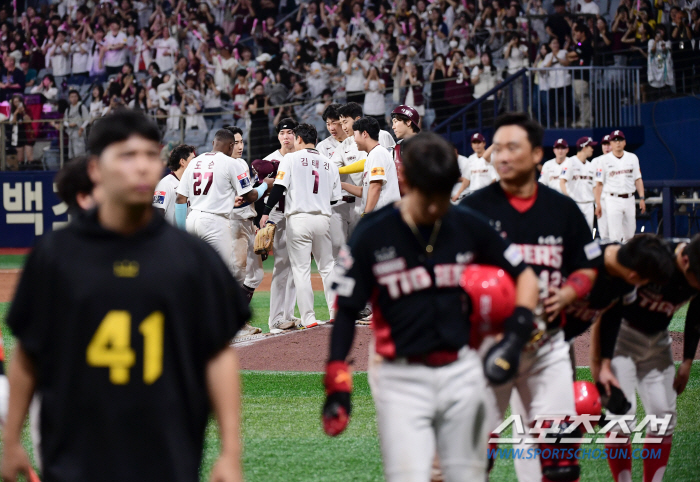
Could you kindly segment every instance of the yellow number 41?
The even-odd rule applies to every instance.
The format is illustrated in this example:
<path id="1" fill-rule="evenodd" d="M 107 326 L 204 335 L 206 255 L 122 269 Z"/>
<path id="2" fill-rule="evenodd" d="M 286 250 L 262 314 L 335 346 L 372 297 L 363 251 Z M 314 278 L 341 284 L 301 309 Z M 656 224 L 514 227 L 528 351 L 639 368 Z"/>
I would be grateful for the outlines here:
<path id="1" fill-rule="evenodd" d="M 130 377 L 130 368 L 135 364 L 136 356 L 130 345 L 131 329 L 131 314 L 127 311 L 111 310 L 103 319 L 87 347 L 86 358 L 88 365 L 98 367 L 109 367 L 110 382 L 117 385 L 128 384 Z M 155 311 L 145 318 L 139 326 L 139 332 L 144 336 L 144 360 L 143 379 L 145 384 L 152 384 L 161 376 L 163 367 L 163 339 L 164 317 L 163 312 Z"/>

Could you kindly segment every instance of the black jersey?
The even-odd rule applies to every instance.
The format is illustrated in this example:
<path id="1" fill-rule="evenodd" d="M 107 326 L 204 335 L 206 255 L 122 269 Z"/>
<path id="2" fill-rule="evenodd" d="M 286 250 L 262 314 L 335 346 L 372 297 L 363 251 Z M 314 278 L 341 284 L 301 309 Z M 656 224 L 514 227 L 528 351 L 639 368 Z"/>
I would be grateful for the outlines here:
<path id="1" fill-rule="evenodd" d="M 562 286 L 568 275 L 579 269 L 593 267 L 596 259 L 603 254 L 598 242 L 592 240 L 591 232 L 581 211 L 573 200 L 541 184 L 537 186 L 534 202 L 523 212 L 518 211 L 511 203 L 510 199 L 498 182 L 488 186 L 476 191 L 462 201 L 460 205 L 470 207 L 486 216 L 493 227 L 520 249 L 525 262 L 533 268 L 539 279 L 541 301 L 549 296 L 549 287 L 558 288 Z"/>
<path id="2" fill-rule="evenodd" d="M 438 350 L 457 350 L 469 342 L 468 302 L 466 294 L 459 285 L 462 271 L 466 265 L 474 263 L 500 266 L 515 279 L 525 268 L 520 251 L 498 235 L 479 214 L 461 207 L 451 207 L 443 218 L 436 238 L 432 255 L 426 254 L 425 246 L 414 234 L 394 205 L 388 205 L 366 217 L 357 226 L 346 248 L 341 251 L 336 279 L 338 308 L 356 313 L 364 307 L 367 300 L 371 299 L 373 306 L 373 325 L 377 353 L 387 357 L 422 355 Z M 427 242 L 432 232 L 428 231 L 423 233 Z"/>
<path id="3" fill-rule="evenodd" d="M 40 422 L 44 481 L 197 481 L 210 405 L 205 377 L 206 363 L 229 343 L 250 314 L 237 284 L 215 251 L 203 242 L 169 225 L 161 216 L 154 215 L 148 227 L 127 238 L 101 228 L 95 211 L 64 228 L 46 235 L 29 255 L 7 322 L 36 366 L 37 391 L 43 397 Z"/>
<path id="4" fill-rule="evenodd" d="M 565 322 L 564 331 L 566 341 L 570 340 L 586 331 L 594 320 L 607 308 L 622 297 L 634 291 L 635 287 L 621 279 L 610 275 L 605 267 L 604 258 L 605 250 L 612 246 L 616 246 L 620 243 L 611 243 L 601 246 L 603 255 L 595 259 L 593 265 L 597 272 L 596 280 L 590 292 L 583 298 L 576 300 L 565 309 Z"/>

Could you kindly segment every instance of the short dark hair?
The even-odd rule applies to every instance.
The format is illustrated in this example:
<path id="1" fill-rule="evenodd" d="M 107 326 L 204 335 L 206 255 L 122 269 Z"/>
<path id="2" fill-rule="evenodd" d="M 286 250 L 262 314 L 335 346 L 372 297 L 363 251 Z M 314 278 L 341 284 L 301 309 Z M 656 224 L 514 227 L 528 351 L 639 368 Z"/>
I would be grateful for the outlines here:
<path id="1" fill-rule="evenodd" d="M 94 186 L 88 174 L 88 158 L 85 156 L 79 156 L 70 162 L 66 163 L 60 171 L 56 175 L 55 180 L 58 197 L 70 207 L 80 209 L 77 200 L 78 193 L 91 194 Z"/>
<path id="2" fill-rule="evenodd" d="M 233 126 L 227 128 L 223 128 L 217 131 L 215 135 L 215 140 L 223 142 L 235 142 L 235 134 L 233 131 Z"/>
<path id="3" fill-rule="evenodd" d="M 129 109 L 120 109 L 96 121 L 91 130 L 88 141 L 88 150 L 91 155 L 99 157 L 106 148 L 112 144 L 124 141 L 134 135 L 157 142 L 160 142 L 161 133 L 156 123 L 146 116 L 143 112 Z"/>
<path id="4" fill-rule="evenodd" d="M 70 89 L 68 94 L 69 96 L 74 93 L 80 98 L 80 96 L 79 92 L 75 89 Z"/>
<path id="5" fill-rule="evenodd" d="M 317 131 L 315 127 L 310 124 L 302 123 L 297 126 L 294 131 L 295 138 L 300 137 L 304 143 L 309 144 L 316 144 L 317 138 Z"/>
<path id="6" fill-rule="evenodd" d="M 353 130 L 361 132 L 367 132 L 370 138 L 378 142 L 380 129 L 378 121 L 372 117 L 363 117 L 353 122 Z"/>
<path id="7" fill-rule="evenodd" d="M 403 169 L 403 177 L 409 185 L 428 195 L 439 194 L 449 196 L 453 187 L 461 175 L 453 146 L 440 136 L 431 132 L 421 132 L 402 143 L 401 153 Z"/>
<path id="8" fill-rule="evenodd" d="M 340 104 L 332 104 L 326 107 L 322 115 L 322 118 L 326 123 L 329 119 L 334 120 L 339 120 L 339 113 L 338 111 L 341 106 Z"/>
<path id="9" fill-rule="evenodd" d="M 338 108 L 338 112 L 339 116 L 355 119 L 363 116 L 363 110 L 361 105 L 355 102 L 350 102 Z"/>
<path id="10" fill-rule="evenodd" d="M 240 134 L 242 138 L 243 137 L 243 133 L 242 129 L 236 126 L 228 125 L 229 126 L 224 126 L 224 129 L 228 130 L 230 132 L 235 135 L 236 134 Z"/>
<path id="11" fill-rule="evenodd" d="M 195 147 L 190 145 L 182 144 L 175 147 L 172 151 L 167 162 L 167 166 L 170 170 L 175 171 L 179 169 L 181 160 L 187 160 L 191 154 L 195 152 Z"/>
<path id="12" fill-rule="evenodd" d="M 522 128 L 527 132 L 527 136 L 532 148 L 538 148 L 543 146 L 544 129 L 540 124 L 525 113 L 519 112 L 514 113 L 508 113 L 500 115 L 495 121 L 494 132 L 503 126 L 516 125 Z"/>
<path id="13" fill-rule="evenodd" d="M 634 271 L 643 279 L 647 279 L 656 284 L 666 284 L 671 278 L 675 270 L 675 262 L 669 245 L 662 237 L 647 233 L 637 235 L 621 246 L 618 252 L 617 257 L 618 262 L 624 266 Z"/>
<path id="14" fill-rule="evenodd" d="M 687 245 L 683 248 L 683 254 L 687 255 L 690 263 L 689 269 L 692 274 L 700 281 L 700 234 L 696 234 Z"/>

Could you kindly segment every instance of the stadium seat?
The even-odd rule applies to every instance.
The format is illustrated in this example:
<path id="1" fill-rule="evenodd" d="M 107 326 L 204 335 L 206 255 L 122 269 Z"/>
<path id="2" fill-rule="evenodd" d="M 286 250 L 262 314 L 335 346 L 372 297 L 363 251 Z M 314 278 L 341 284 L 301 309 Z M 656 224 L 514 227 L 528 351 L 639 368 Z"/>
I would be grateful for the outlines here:
<path id="1" fill-rule="evenodd" d="M 172 142 L 179 143 L 180 141 L 180 131 L 178 130 L 169 130 L 164 134 L 162 142 L 163 144 L 167 144 L 168 142 Z"/>
<path id="2" fill-rule="evenodd" d="M 43 68 L 42 70 L 41 68 L 37 74 L 37 75 L 38 82 L 42 82 L 41 81 L 45 75 L 50 74 L 52 73 L 52 69 Z"/>
<path id="3" fill-rule="evenodd" d="M 207 131 L 196 129 L 198 130 L 190 130 L 186 131 L 184 140 L 185 144 L 196 146 L 202 145 L 206 143 Z"/>

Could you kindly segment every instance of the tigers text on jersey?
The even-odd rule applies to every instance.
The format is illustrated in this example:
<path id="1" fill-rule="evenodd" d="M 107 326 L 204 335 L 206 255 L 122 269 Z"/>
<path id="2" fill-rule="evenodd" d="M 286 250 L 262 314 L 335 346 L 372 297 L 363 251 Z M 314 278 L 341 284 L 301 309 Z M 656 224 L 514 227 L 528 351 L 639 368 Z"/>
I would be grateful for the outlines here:
<path id="1" fill-rule="evenodd" d="M 596 175 L 596 182 L 603 182 L 603 192 L 615 194 L 630 194 L 636 191 L 635 180 L 642 178 L 639 165 L 639 158 L 634 154 L 623 150 L 623 156 L 618 158 L 611 152 L 601 157 L 600 164 L 600 170 Z"/>
<path id="2" fill-rule="evenodd" d="M 325 139 L 321 141 L 317 144 L 316 149 L 324 156 L 329 159 L 332 158 L 335 151 L 342 143 L 338 141 L 332 136 L 330 136 Z"/>
<path id="3" fill-rule="evenodd" d="M 470 181 L 469 188 L 470 192 L 473 192 L 489 185 L 493 182 L 499 180 L 499 177 L 495 169 L 491 163 L 487 163 L 484 158 L 478 157 L 475 153 L 468 157 L 468 166 L 466 178 Z"/>
<path id="4" fill-rule="evenodd" d="M 331 217 L 331 201 L 338 201 L 341 197 L 340 180 L 337 167 L 315 149 L 308 148 L 285 155 L 279 165 L 275 183 L 287 188 L 285 199 L 285 216 L 302 213 L 325 215 Z"/>
<path id="5" fill-rule="evenodd" d="M 557 163 L 556 159 L 552 159 L 544 163 L 539 180 L 539 182 L 559 192 L 561 192 L 560 184 L 559 180 L 562 169 L 562 164 Z"/>
<path id="6" fill-rule="evenodd" d="M 240 196 L 252 190 L 252 181 L 247 163 L 242 159 L 234 159 L 220 152 L 211 152 L 200 155 L 191 161 L 182 177 L 177 193 L 188 198 L 191 209 L 216 214 L 220 214 L 228 217 L 232 211 L 236 196 Z"/>
<path id="7" fill-rule="evenodd" d="M 160 215 L 154 215 L 148 226 L 127 237 L 104 229 L 98 222 L 95 210 L 71 222 L 66 228 L 46 234 L 29 255 L 7 321 L 34 363 L 37 376 L 37 392 L 42 394 L 40 422 L 44 480 L 157 481 L 197 481 L 206 427 L 211 407 L 207 391 L 206 367 L 211 358 L 224 349 L 251 314 L 240 289 L 217 253 L 204 242 L 168 224 Z M 42 303 L 36 303 L 37 293 L 42 293 Z"/>
<path id="8" fill-rule="evenodd" d="M 164 211 L 164 218 L 172 225 L 176 225 L 175 216 L 175 205 L 176 191 L 180 181 L 174 173 L 171 172 L 160 180 L 156 187 L 153 198 L 153 206 Z"/>
<path id="9" fill-rule="evenodd" d="M 362 201 L 361 208 L 363 212 L 366 206 L 370 183 L 377 181 L 382 182 L 379 198 L 373 209 L 376 210 L 381 208 L 400 199 L 398 180 L 395 164 L 389 152 L 380 145 L 376 145 L 367 156 L 362 177 L 363 182 Z"/>
<path id="10" fill-rule="evenodd" d="M 489 226 L 487 220 L 471 210 L 451 205 L 443 219 L 435 240 L 434 251 L 430 257 L 426 256 L 425 246 L 415 236 L 394 205 L 388 205 L 362 220 L 354 231 L 347 246 L 340 250 L 334 278 L 338 296 L 337 303 L 339 310 L 348 309 L 354 312 L 361 310 L 369 299 L 373 305 L 373 334 L 377 353 L 387 358 L 426 354 L 438 350 L 456 350 L 467 344 L 470 332 L 467 295 L 459 286 L 462 271 L 468 265 L 474 263 L 500 266 L 516 280 L 526 266 L 517 252 Z M 426 241 L 430 236 L 434 226 L 419 228 Z"/>
<path id="11" fill-rule="evenodd" d="M 572 156 L 564 161 L 561 165 L 561 172 L 560 177 L 566 180 L 566 187 L 568 195 L 575 201 L 582 203 L 594 201 L 593 187 L 594 185 L 594 171 L 590 162 L 581 162 L 577 156 Z"/>
<path id="12" fill-rule="evenodd" d="M 541 184 L 536 184 L 537 188 L 532 205 L 522 212 L 515 208 L 521 203 L 533 200 L 523 200 L 509 196 L 497 182 L 465 198 L 460 205 L 469 207 L 486 216 L 494 228 L 518 247 L 525 262 L 533 268 L 540 280 L 540 302 L 548 297 L 550 287 L 555 288 L 561 287 L 568 275 L 579 269 L 591 267 L 595 258 L 602 255 L 600 247 L 596 242 L 591 243 L 591 232 L 585 219 L 577 204 L 571 199 Z"/>

